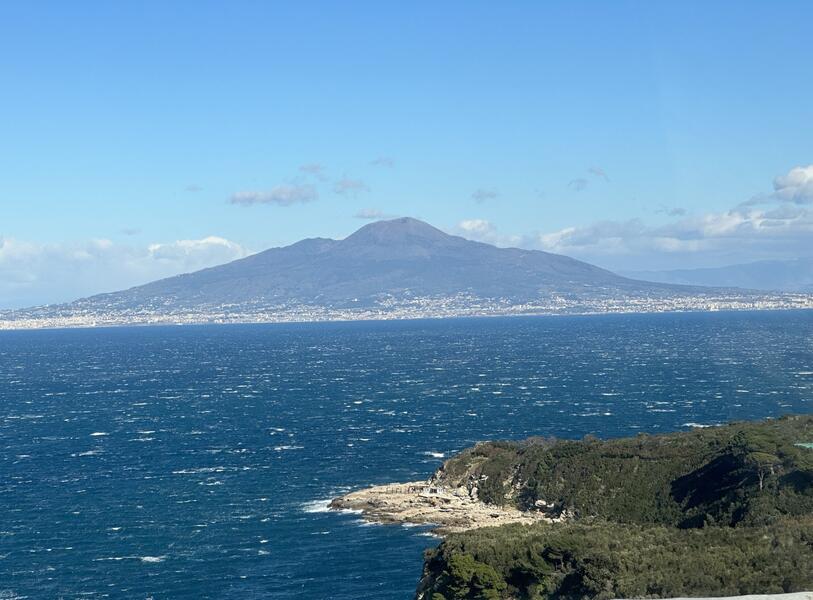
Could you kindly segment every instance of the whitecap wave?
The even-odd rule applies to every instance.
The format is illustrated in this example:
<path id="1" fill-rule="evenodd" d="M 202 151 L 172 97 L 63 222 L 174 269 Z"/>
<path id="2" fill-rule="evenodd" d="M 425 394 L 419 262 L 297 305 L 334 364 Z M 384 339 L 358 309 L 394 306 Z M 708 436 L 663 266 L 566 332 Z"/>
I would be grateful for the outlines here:
<path id="1" fill-rule="evenodd" d="M 94 450 L 83 451 L 85 452 L 73 453 L 72 452 L 71 457 L 80 457 L 95 456 L 103 453 L 103 451 L 99 449 L 92 449 Z"/>
<path id="2" fill-rule="evenodd" d="M 422 453 L 423 455 L 428 456 L 435 458 L 443 458 L 445 457 L 445 453 L 441 452 L 431 451 L 427 451 Z"/>
<path id="3" fill-rule="evenodd" d="M 328 499 L 323 499 L 315 500 L 303 503 L 300 508 L 303 512 L 310 513 L 321 513 L 330 512 L 331 510 L 329 505 L 333 498 Z"/>

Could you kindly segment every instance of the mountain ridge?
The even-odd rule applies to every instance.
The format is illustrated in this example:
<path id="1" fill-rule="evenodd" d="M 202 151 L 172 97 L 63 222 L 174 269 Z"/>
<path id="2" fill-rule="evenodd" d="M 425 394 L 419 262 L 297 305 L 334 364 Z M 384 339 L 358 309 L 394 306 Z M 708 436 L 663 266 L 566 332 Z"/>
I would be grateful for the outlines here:
<path id="1" fill-rule="evenodd" d="M 103 299 L 136 303 L 158 296 L 177 298 L 180 302 L 241 303 L 260 299 L 338 305 L 371 303 L 375 297 L 388 294 L 443 295 L 468 292 L 483 297 L 512 297 L 518 300 L 532 300 L 541 292 L 574 293 L 591 286 L 608 286 L 632 292 L 646 287 L 664 290 L 669 286 L 643 284 L 570 257 L 540 251 L 498 247 L 448 234 L 422 221 L 405 217 L 367 224 L 344 239 L 309 238 L 284 247 L 273 248 L 221 265 L 152 282 L 126 290 L 88 297 L 84 301 Z"/>
<path id="2" fill-rule="evenodd" d="M 627 278 L 574 258 L 535 250 L 503 248 L 449 234 L 417 219 L 403 218 L 369 223 L 343 239 L 309 238 L 284 247 L 273 248 L 218 266 L 163 279 L 120 291 L 100 294 L 67 303 L 0 312 L 0 330 L 51 327 L 93 327 L 103 325 L 225 323 L 424 318 L 534 314 L 586 314 L 616 312 L 664 312 L 675 311 L 813 308 L 813 296 L 802 294 L 770 294 L 737 290 L 647 282 Z"/>
<path id="3" fill-rule="evenodd" d="M 706 268 L 640 271 L 622 271 L 624 276 L 658 282 L 685 285 L 720 286 L 757 290 L 799 292 L 813 292 L 813 258 L 798 258 L 789 260 L 768 260 Z"/>

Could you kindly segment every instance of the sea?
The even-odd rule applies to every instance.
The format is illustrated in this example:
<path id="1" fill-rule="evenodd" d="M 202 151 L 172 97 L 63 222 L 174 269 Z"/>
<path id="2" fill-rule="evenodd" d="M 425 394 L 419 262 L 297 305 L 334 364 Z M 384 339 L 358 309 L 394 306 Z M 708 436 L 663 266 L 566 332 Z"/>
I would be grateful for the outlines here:
<path id="1" fill-rule="evenodd" d="M 813 407 L 813 311 L 496 318 L 270 325 L 223 325 L 0 332 L 0 599 L 137 599 L 410 600 L 421 573 L 423 551 L 440 543 L 426 528 L 367 524 L 357 514 L 328 511 L 327 502 L 336 495 L 370 485 L 427 478 L 448 457 L 478 441 L 543 435 L 567 438 L 623 436 L 707 427 L 731 421 L 810 412 Z"/>

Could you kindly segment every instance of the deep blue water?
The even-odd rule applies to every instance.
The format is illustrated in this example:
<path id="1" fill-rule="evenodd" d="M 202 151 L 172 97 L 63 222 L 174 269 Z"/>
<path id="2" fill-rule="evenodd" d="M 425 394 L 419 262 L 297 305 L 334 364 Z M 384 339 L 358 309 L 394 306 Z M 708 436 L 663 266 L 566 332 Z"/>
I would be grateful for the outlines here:
<path id="1" fill-rule="evenodd" d="M 0 598 L 176 598 L 409 600 L 420 573 L 422 550 L 438 542 L 417 528 L 362 525 L 354 515 L 323 512 L 324 499 L 358 486 L 427 477 L 446 456 L 479 440 L 541 434 L 577 438 L 591 432 L 603 437 L 681 429 L 687 426 L 811 411 L 813 407 L 813 312 L 489 319 L 333 324 L 145 328 L 1 333 L 0 342 Z"/>

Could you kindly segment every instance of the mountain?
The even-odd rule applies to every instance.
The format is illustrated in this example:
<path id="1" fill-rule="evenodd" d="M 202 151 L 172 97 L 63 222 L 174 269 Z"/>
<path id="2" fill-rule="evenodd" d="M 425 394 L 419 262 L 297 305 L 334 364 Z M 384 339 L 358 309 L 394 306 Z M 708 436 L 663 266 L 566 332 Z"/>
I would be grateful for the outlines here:
<path id="1" fill-rule="evenodd" d="M 789 308 L 813 307 L 813 298 L 637 281 L 565 256 L 538 251 L 498 247 L 450 235 L 417 219 L 404 218 L 368 224 L 343 240 L 309 238 L 285 247 L 273 248 L 227 264 L 161 280 L 118 292 L 98 295 L 64 304 L 0 312 L 0 329 L 172 323 L 257 322 L 381 319 L 520 314 L 562 314 L 606 312 L 652 312 L 698 310 Z"/>
<path id="2" fill-rule="evenodd" d="M 743 288 L 755 290 L 764 290 L 798 292 L 813 292 L 813 257 L 793 260 L 781 261 L 764 261 L 713 268 L 690 269 L 659 271 L 631 271 L 623 273 L 629 277 L 664 283 L 675 284 Z"/>
<path id="3" fill-rule="evenodd" d="M 227 264 L 158 281 L 124 291 L 93 297 L 87 301 L 128 308 L 157 304 L 186 307 L 253 303 L 260 302 L 274 304 L 290 302 L 334 306 L 369 306 L 386 297 L 404 297 L 449 296 L 462 293 L 484 298 L 509 298 L 514 301 L 536 300 L 545 295 L 613 292 L 636 293 L 665 291 L 666 286 L 634 281 L 578 260 L 546 252 L 497 247 L 447 234 L 428 224 L 411 217 L 368 224 L 343 240 L 307 239 L 286 247 L 270 249 Z"/>

